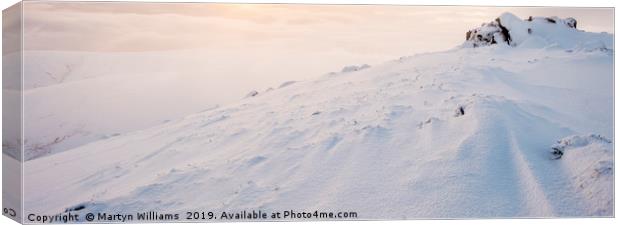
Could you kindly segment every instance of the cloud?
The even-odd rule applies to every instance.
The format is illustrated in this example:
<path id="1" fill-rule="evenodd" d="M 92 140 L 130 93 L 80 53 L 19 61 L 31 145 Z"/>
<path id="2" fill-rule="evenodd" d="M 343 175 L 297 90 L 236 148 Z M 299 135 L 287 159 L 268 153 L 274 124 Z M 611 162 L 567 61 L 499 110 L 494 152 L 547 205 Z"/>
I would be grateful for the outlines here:
<path id="1" fill-rule="evenodd" d="M 198 95 L 210 95 L 214 103 L 230 102 L 241 97 L 251 90 L 264 90 L 269 87 L 276 87 L 284 81 L 310 79 L 332 71 L 339 71 L 344 65 L 375 64 L 415 53 L 446 50 L 462 43 L 467 30 L 492 20 L 504 11 L 511 11 L 524 18 L 530 15 L 544 15 L 573 16 L 579 20 L 579 28 L 587 30 L 593 28 L 613 32 L 613 9 L 517 8 L 491 7 L 352 5 L 225 4 L 189 3 L 48 2 L 25 2 L 25 50 L 45 50 L 64 51 L 59 53 L 36 52 L 49 58 L 49 65 L 61 64 L 63 60 L 54 58 L 54 54 L 63 54 L 67 51 L 89 51 L 100 52 L 104 55 L 124 56 L 131 55 L 136 57 L 113 57 L 115 61 L 101 61 L 93 64 L 114 71 L 125 71 L 124 65 L 129 63 L 136 74 L 150 74 L 168 72 L 175 88 L 181 90 L 193 90 Z"/>
<path id="2" fill-rule="evenodd" d="M 522 17 L 530 15 L 545 15 L 572 16 L 577 18 L 582 29 L 592 28 L 598 31 L 613 32 L 613 9 L 540 8 L 522 7 L 514 8 L 492 7 L 349 5 L 258 4 L 173 3 L 66 2 L 25 2 L 25 46 L 27 50 L 111 51 L 153 51 L 178 49 L 223 48 L 242 45 L 267 45 L 311 51 L 343 49 L 356 54 L 392 54 L 417 51 L 432 51 L 450 48 L 462 42 L 464 32 L 472 27 L 491 20 L 504 11 L 511 11 Z"/>

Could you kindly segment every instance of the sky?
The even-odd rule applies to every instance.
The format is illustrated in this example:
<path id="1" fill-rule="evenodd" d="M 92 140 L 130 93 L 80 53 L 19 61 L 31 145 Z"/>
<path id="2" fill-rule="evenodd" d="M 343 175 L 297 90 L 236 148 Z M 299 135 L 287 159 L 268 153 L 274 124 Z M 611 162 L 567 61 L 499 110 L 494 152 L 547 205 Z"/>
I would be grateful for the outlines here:
<path id="1" fill-rule="evenodd" d="M 88 3 L 72 2 L 27 2 L 25 8 L 25 41 L 27 50 L 134 51 L 146 51 L 180 49 L 215 48 L 244 45 L 262 45 L 320 51 L 341 50 L 357 54 L 401 54 L 442 50 L 452 47 L 461 43 L 467 30 L 496 17 L 503 12 L 511 12 L 523 18 L 530 16 L 546 16 L 573 17 L 578 20 L 580 29 L 597 32 L 604 31 L 613 33 L 613 8 L 603 8 L 470 7 L 458 6 L 321 5 L 287 4 L 220 4 L 198 3 L 144 3 L 92 2 Z"/>
<path id="2" fill-rule="evenodd" d="M 577 19 L 579 29 L 596 32 L 613 32 L 613 8 L 476 7 L 456 6 L 337 5 L 277 4 L 160 3 L 111 2 L 26 2 L 24 8 L 24 50 L 99 52 L 103 53 L 130 52 L 151 52 L 155 55 L 174 55 L 165 52 L 180 51 L 198 59 L 196 64 L 170 62 L 170 68 L 180 65 L 196 68 L 197 74 L 207 76 L 199 82 L 221 83 L 220 87 L 231 93 L 215 102 L 224 102 L 237 99 L 253 89 L 262 90 L 290 80 L 308 80 L 353 64 L 376 64 L 403 56 L 450 49 L 462 43 L 468 30 L 492 20 L 504 12 L 511 12 L 522 18 L 530 16 L 546 16 L 573 17 Z M 138 60 L 135 66 L 148 69 L 148 65 Z M 187 57 L 172 58 L 161 62 L 180 60 L 187 61 Z"/>

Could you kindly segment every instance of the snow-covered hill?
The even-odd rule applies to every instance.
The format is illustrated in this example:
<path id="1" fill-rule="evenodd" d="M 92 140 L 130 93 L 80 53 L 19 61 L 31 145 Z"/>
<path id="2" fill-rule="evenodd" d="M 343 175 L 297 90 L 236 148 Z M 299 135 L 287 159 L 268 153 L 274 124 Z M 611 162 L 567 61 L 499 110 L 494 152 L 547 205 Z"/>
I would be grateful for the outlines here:
<path id="1" fill-rule="evenodd" d="M 27 212 L 55 213 L 74 208 L 84 212 L 139 212 L 156 209 L 164 212 L 241 210 L 356 211 L 361 219 L 590 216 L 613 216 L 613 56 L 612 35 L 587 33 L 576 30 L 558 34 L 565 43 L 559 43 L 550 38 L 536 44 L 510 46 L 501 42 L 484 47 L 472 48 L 465 45 L 448 51 L 404 57 L 378 65 L 329 74 L 315 80 L 292 83 L 277 89 L 248 97 L 238 102 L 192 115 L 147 129 L 117 136 L 25 163 L 25 206 Z M 603 43 L 604 47 L 589 48 L 583 41 Z M 588 39 L 572 38 L 582 34 L 588 34 Z"/>
<path id="2" fill-rule="evenodd" d="M 493 21 L 487 23 L 483 23 L 480 27 L 473 29 L 466 33 L 466 41 L 464 45 L 476 47 L 489 45 L 499 43 L 517 47 L 542 48 L 557 48 L 575 50 L 583 50 L 606 49 L 613 48 L 613 40 L 608 33 L 593 33 L 587 32 L 577 29 L 577 21 L 573 18 L 568 18 L 562 19 L 554 16 L 550 17 L 530 17 L 523 20 L 510 13 L 504 13 Z"/>
<path id="3" fill-rule="evenodd" d="M 190 53 L 179 51 L 166 54 L 154 54 L 150 52 L 138 53 L 103 53 L 48 51 L 24 51 L 24 140 L 25 144 L 24 157 L 27 160 L 74 148 L 90 142 L 104 139 L 131 131 L 147 128 L 192 113 L 215 107 L 218 102 L 213 96 L 219 89 L 208 83 L 198 83 L 203 79 L 188 79 L 201 68 L 186 69 L 193 65 L 200 65 L 190 59 Z M 18 138 L 7 138 L 2 144 L 16 145 Z M 177 100 L 183 96 L 194 96 L 181 102 Z M 5 57 L 9 59 L 19 57 L 16 53 Z M 170 103 L 178 103 L 174 107 L 170 107 Z M 203 75 L 207 80 L 209 75 Z M 181 60 L 171 60 L 177 58 Z"/>
<path id="4" fill-rule="evenodd" d="M 277 87 L 285 81 L 303 79 L 337 69 L 342 65 L 359 61 L 385 61 L 386 55 L 357 55 L 336 51 L 318 51 L 294 58 L 295 51 L 273 50 L 266 46 L 249 44 L 236 47 L 165 51 L 125 52 L 24 51 L 24 82 L 25 132 L 24 136 L 26 160 L 45 156 L 80 146 L 84 144 L 152 126 L 240 99 L 250 90 L 262 91 Z M 19 137 L 8 137 L 3 140 L 3 146 L 8 147 L 8 153 L 18 145 Z M 14 53 L 3 56 L 6 65 L 18 65 L 19 54 Z M 21 89 L 21 83 L 17 80 L 3 82 L 11 89 Z M 262 60 L 272 52 L 276 57 L 269 60 Z M 8 67 L 9 71 L 19 72 L 20 67 Z M 292 68 L 296 70 L 293 76 L 286 72 Z M 328 63 L 322 63 L 324 58 L 333 59 Z M 4 90 L 2 94 L 11 95 L 11 91 Z M 271 75 L 259 78 L 263 73 Z M 274 62 L 279 62 L 277 67 Z"/>

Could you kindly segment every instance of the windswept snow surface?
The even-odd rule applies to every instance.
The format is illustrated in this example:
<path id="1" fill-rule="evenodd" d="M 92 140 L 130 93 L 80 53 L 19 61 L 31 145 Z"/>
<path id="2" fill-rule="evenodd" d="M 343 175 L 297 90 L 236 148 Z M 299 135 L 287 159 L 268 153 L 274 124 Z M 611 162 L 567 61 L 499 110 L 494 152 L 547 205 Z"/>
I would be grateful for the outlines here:
<path id="1" fill-rule="evenodd" d="M 168 54 L 148 52 L 140 53 L 103 53 L 48 51 L 24 51 L 24 156 L 25 160 L 41 157 L 77 147 L 87 143 L 162 124 L 168 120 L 214 107 L 218 102 L 212 97 L 218 89 L 215 85 L 198 82 L 206 79 L 189 79 L 202 69 L 188 67 L 198 64 L 196 59 L 190 60 L 189 53 L 181 51 L 172 51 Z M 10 137 L 2 143 L 16 143 L 19 139 Z M 6 58 L 20 57 L 17 53 Z M 173 61 L 174 57 L 186 60 Z M 170 103 L 177 103 L 174 107 L 170 107 Z M 177 99 L 185 97 L 182 103 Z M 200 76 L 209 77 L 208 73 Z"/>
<path id="2" fill-rule="evenodd" d="M 358 60 L 381 61 L 388 59 L 384 54 L 357 55 L 337 50 L 311 52 L 297 57 L 289 57 L 297 53 L 293 50 L 274 49 L 272 45 L 258 45 L 250 43 L 246 45 L 222 49 L 200 49 L 165 51 L 125 52 L 24 51 L 24 72 L 24 160 L 42 157 L 78 147 L 85 144 L 153 126 L 188 115 L 242 99 L 247 92 L 256 89 L 261 92 L 269 87 L 276 87 L 289 79 L 306 79 Z M 20 138 L 14 135 L 3 139 L 3 145 L 16 156 L 15 146 L 21 142 Z M 3 57 L 7 65 L 22 65 L 14 62 L 22 56 L 14 53 Z M 22 85 L 17 80 L 7 80 L 8 88 L 19 91 Z M 8 70 L 18 73 L 21 67 L 9 67 Z M 5 95 L 15 94 L 10 90 L 2 90 Z M 290 70 L 304 68 L 291 75 Z M 324 58 L 332 59 L 326 64 Z"/>
<path id="3" fill-rule="evenodd" d="M 326 75 L 316 80 L 302 81 L 224 106 L 182 118 L 148 129 L 125 134 L 25 163 L 25 207 L 28 213 L 58 213 L 75 206 L 86 206 L 80 212 L 138 212 L 157 210 L 161 212 L 262 210 L 269 211 L 356 211 L 359 219 L 593 216 L 613 216 L 613 139 L 613 50 L 512 47 L 500 44 L 481 48 L 456 48 L 449 51 L 405 57 L 357 71 Z M 567 143 L 562 159 L 553 160 L 550 151 L 558 141 Z"/>

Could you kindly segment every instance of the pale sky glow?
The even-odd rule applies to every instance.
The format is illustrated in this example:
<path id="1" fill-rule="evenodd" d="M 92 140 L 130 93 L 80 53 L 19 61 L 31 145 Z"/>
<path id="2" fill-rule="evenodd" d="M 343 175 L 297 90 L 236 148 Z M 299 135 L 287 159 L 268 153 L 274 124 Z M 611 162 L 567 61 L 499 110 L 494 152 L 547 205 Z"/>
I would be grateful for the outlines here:
<path id="1" fill-rule="evenodd" d="M 91 2 L 87 3 L 65 2 L 48 3 L 42 2 L 25 2 L 26 50 L 136 51 L 141 51 L 224 47 L 244 45 L 274 45 L 278 47 L 325 51 L 337 49 L 357 54 L 373 54 L 400 55 L 415 52 L 422 52 L 448 49 L 461 43 L 467 30 L 480 24 L 491 20 L 503 12 L 511 12 L 523 18 L 530 16 L 546 16 L 573 17 L 578 20 L 580 30 L 613 32 L 613 8 L 583 8 L 481 7 L 353 5 L 232 4 L 184 3 L 143 3 Z"/>
<path id="2" fill-rule="evenodd" d="M 573 17 L 578 20 L 578 28 L 589 31 L 613 33 L 613 8 L 568 8 L 425 6 L 355 5 L 263 4 L 167 3 L 73 2 L 24 2 L 24 50 L 48 51 L 129 52 L 149 52 L 157 60 L 146 57 L 131 59 L 138 74 L 149 74 L 164 70 L 188 80 L 198 93 L 213 95 L 213 104 L 238 100 L 251 90 L 264 90 L 290 80 L 309 80 L 333 71 L 339 71 L 343 66 L 365 64 L 376 65 L 389 60 L 418 53 L 448 50 L 463 43 L 466 31 L 492 20 L 504 12 L 511 12 L 522 18 L 530 16 L 546 16 Z M 117 63 L 105 62 L 110 71 L 125 71 Z M 211 84 L 208 94 L 200 84 Z M 188 84 L 183 84 L 176 89 L 188 89 Z M 156 61 L 159 69 L 155 70 L 150 67 Z M 26 58 L 25 67 L 31 66 Z"/>

